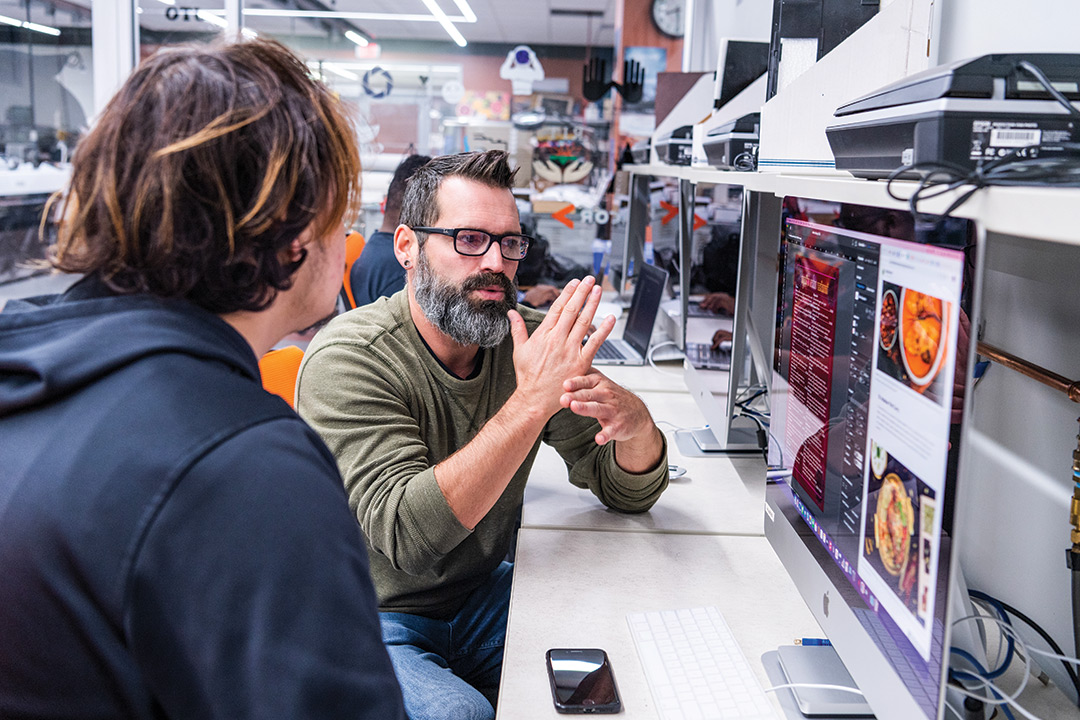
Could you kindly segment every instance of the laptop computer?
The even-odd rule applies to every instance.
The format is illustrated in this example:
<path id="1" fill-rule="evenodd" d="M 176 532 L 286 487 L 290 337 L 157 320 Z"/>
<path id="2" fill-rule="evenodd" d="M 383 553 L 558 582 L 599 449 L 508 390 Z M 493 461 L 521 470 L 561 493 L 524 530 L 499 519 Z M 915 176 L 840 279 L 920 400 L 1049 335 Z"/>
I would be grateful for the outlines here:
<path id="1" fill-rule="evenodd" d="M 666 271 L 653 265 L 643 264 L 635 288 L 622 338 L 607 338 L 599 349 L 593 361 L 593 365 L 643 365 L 646 361 L 646 355 L 668 276 Z"/>
<path id="2" fill-rule="evenodd" d="M 713 348 L 711 343 L 686 342 L 685 355 L 695 369 L 720 370 L 729 370 L 731 363 L 731 341 L 726 341 L 717 348 Z"/>

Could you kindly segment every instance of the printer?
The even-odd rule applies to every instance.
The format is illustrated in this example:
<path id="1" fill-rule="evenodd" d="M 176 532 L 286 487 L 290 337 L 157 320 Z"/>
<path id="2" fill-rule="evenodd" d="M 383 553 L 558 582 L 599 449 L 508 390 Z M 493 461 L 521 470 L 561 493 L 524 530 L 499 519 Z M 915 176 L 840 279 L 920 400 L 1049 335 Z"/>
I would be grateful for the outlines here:
<path id="1" fill-rule="evenodd" d="M 1077 151 L 1068 144 L 1080 142 L 1080 117 L 1070 114 L 1020 62 L 1026 61 L 1037 67 L 1070 102 L 1080 101 L 1080 54 L 1023 53 L 986 55 L 931 68 L 840 106 L 834 113 L 836 121 L 825 129 L 837 170 L 845 170 L 860 178 L 884 178 L 902 166 L 926 162 L 945 163 L 973 170 L 981 162 L 1011 155 L 1022 158 L 1047 158 Z M 916 168 L 899 176 L 918 179 L 929 171 Z"/>
<path id="2" fill-rule="evenodd" d="M 707 131 L 702 141 L 702 147 L 709 165 L 718 169 L 733 170 L 755 170 L 760 131 L 760 112 L 753 112 L 726 122 Z"/>
<path id="3" fill-rule="evenodd" d="M 666 164 L 689 166 L 691 162 L 692 138 L 692 125 L 682 125 L 670 131 L 656 136 L 656 150 L 659 161 Z"/>
<path id="4" fill-rule="evenodd" d="M 631 154 L 634 164 L 649 164 L 651 157 L 651 138 L 647 138 L 634 144 L 631 150 Z"/>

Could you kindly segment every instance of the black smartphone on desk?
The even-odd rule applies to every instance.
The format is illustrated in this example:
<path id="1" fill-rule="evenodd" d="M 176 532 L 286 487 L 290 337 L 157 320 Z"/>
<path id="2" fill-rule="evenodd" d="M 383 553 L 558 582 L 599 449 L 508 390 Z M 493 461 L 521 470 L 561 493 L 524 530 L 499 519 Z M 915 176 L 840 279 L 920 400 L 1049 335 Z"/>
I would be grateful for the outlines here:
<path id="1" fill-rule="evenodd" d="M 605 651 L 601 649 L 575 648 L 558 648 L 548 650 L 546 654 L 548 675 L 556 710 L 561 713 L 617 713 L 621 711 L 621 705 L 611 665 Z"/>

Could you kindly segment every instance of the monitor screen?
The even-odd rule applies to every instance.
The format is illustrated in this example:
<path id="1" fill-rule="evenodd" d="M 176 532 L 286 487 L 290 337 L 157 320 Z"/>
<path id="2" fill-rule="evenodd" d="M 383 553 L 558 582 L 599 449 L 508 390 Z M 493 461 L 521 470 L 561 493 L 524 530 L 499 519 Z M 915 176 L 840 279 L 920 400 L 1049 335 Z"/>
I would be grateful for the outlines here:
<path id="1" fill-rule="evenodd" d="M 918 218 L 904 211 L 787 197 L 784 202 L 772 380 L 769 464 L 790 472 L 786 480 L 767 487 L 766 534 L 878 718 L 936 718 L 943 689 L 947 644 L 946 607 L 953 550 L 952 515 L 969 350 L 975 233 L 969 220 Z"/>

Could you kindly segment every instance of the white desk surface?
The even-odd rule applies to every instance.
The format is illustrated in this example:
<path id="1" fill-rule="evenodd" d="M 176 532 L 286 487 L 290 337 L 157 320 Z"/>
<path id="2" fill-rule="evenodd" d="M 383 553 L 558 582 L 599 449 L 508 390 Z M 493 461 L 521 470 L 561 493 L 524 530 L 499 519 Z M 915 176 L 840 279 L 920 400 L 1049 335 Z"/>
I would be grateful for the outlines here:
<path id="1" fill-rule="evenodd" d="M 553 647 L 598 647 L 608 651 L 623 704 L 622 718 L 658 718 L 626 621 L 626 613 L 714 605 L 721 611 L 764 688 L 769 684 L 760 660 L 762 654 L 802 636 L 817 636 L 819 628 L 765 538 L 654 533 L 601 532 L 522 528 L 519 537 L 497 717 L 509 720 L 562 717 L 554 710 L 546 672 L 545 651 Z"/>
<path id="2" fill-rule="evenodd" d="M 684 457 L 677 448 L 670 425 L 659 424 L 668 439 L 669 462 L 687 469 L 686 474 L 673 480 L 650 512 L 635 514 L 620 513 L 604 507 L 592 493 L 570 484 L 564 462 L 552 448 L 542 444 L 527 485 L 522 513 L 522 526 L 551 528 L 746 535 L 763 535 L 765 468 L 761 455 L 710 457 Z M 642 392 L 641 396 L 657 421 L 667 420 L 681 427 L 697 427 L 705 423 L 690 394 Z"/>
<path id="3" fill-rule="evenodd" d="M 689 394 L 683 376 L 683 364 L 681 360 L 658 362 L 656 368 L 648 365 L 640 366 L 622 366 L 608 365 L 596 366 L 596 369 L 615 382 L 636 393 L 649 392 L 676 393 Z"/>

